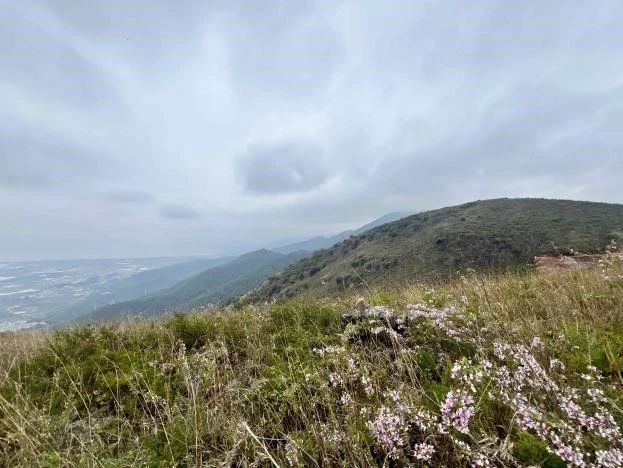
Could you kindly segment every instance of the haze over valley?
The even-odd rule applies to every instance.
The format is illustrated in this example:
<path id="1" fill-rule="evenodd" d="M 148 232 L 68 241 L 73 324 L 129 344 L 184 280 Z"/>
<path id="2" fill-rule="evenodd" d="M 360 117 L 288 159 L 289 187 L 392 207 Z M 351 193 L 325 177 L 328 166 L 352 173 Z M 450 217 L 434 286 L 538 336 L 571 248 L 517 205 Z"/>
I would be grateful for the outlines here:
<path id="1" fill-rule="evenodd" d="M 0 331 L 37 327 L 45 327 L 63 318 L 66 310 L 91 296 L 111 294 L 110 285 L 141 272 L 188 260 L 181 258 L 151 258 L 145 259 L 94 260 L 69 260 L 30 262 L 18 262 L 0 263 Z"/>

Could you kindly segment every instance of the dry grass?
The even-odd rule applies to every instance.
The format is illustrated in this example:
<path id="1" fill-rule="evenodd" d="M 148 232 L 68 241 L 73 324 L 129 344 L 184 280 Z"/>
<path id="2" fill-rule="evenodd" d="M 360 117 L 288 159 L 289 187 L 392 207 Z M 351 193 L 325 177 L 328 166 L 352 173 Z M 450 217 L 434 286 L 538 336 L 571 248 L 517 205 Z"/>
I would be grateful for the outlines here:
<path id="1" fill-rule="evenodd" d="M 5 376 L 9 370 L 16 361 L 26 359 L 32 356 L 43 346 L 47 343 L 49 337 L 49 333 L 45 331 L 27 331 L 23 332 L 4 332 L 0 333 L 0 376 Z"/>

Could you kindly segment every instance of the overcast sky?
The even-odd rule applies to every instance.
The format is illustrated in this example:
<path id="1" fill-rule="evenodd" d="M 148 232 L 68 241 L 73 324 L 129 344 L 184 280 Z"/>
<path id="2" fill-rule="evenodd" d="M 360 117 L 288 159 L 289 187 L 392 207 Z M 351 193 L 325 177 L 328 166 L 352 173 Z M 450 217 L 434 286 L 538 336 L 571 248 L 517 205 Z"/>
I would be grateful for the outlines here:
<path id="1" fill-rule="evenodd" d="M 623 1 L 380 1 L 256 1 L 0 0 L 0 259 L 164 256 L 238 252 L 282 239 L 334 233 L 396 210 L 418 211 L 478 199 L 508 196 L 548 197 L 623 202 Z"/>

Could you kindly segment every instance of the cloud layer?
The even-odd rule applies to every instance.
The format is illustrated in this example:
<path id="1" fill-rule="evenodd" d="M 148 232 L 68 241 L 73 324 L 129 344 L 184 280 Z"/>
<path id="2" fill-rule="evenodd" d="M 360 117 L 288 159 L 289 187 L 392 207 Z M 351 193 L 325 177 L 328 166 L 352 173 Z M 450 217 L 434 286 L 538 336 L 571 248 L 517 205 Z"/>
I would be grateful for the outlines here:
<path id="1" fill-rule="evenodd" d="M 481 1 L 466 7 L 464 2 L 342 2 L 151 1 L 67 2 L 59 0 L 4 1 L 0 24 L 0 162 L 0 259 L 210 254 L 240 251 L 264 245 L 275 239 L 334 233 L 393 210 L 417 211 L 475 199 L 503 196 L 537 196 L 623 202 L 623 74 L 623 4 L 617 0 L 585 3 Z"/>

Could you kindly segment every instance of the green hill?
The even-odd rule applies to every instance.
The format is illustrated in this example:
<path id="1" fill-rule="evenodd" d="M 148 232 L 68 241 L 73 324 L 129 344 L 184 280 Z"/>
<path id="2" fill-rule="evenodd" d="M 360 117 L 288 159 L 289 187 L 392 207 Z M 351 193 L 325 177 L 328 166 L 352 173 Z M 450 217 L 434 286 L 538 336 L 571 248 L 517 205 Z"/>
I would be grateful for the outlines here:
<path id="1" fill-rule="evenodd" d="M 306 253 L 296 252 L 286 255 L 263 249 L 240 256 L 223 265 L 216 266 L 191 277 L 165 290 L 140 299 L 122 302 L 102 307 L 80 318 L 81 321 L 94 321 L 119 318 L 131 314 L 139 314 L 150 316 L 183 309 L 187 310 L 211 304 L 222 304 L 227 303 L 257 286 L 269 276 L 301 258 Z"/>
<path id="2" fill-rule="evenodd" d="M 328 249 L 320 250 L 292 265 L 268 280 L 247 296 L 250 301 L 262 301 L 304 293 L 313 294 L 329 294 L 352 288 L 361 288 L 380 284 L 448 277 L 460 270 L 497 268 L 529 263 L 536 254 L 567 252 L 571 249 L 582 251 L 596 251 L 604 247 L 613 239 L 623 237 L 623 205 L 559 200 L 533 199 L 497 199 L 468 203 L 421 213 L 384 225 L 345 240 Z"/>

